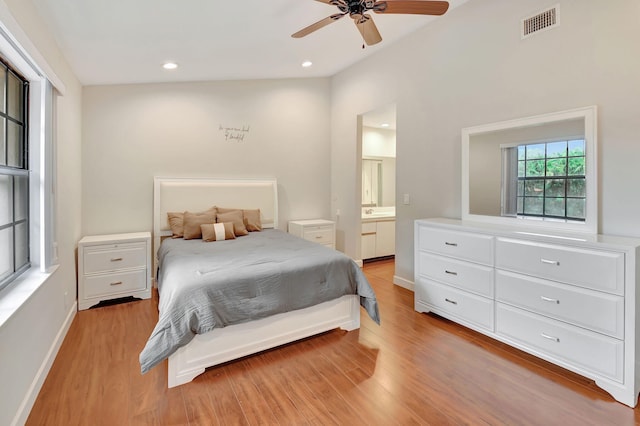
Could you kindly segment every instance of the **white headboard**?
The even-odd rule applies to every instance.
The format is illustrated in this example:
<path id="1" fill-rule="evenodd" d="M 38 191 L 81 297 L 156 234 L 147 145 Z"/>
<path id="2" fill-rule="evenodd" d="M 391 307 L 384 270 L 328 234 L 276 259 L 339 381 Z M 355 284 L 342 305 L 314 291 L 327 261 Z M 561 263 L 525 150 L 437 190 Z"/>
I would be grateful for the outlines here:
<path id="1" fill-rule="evenodd" d="M 275 178 L 263 179 L 248 179 L 196 178 L 154 177 L 154 214 L 153 218 L 154 260 L 162 237 L 171 235 L 167 216 L 167 212 L 182 212 L 186 211 L 197 212 L 203 211 L 215 206 L 228 208 L 251 209 L 260 209 L 263 228 L 278 228 L 278 209 L 277 182 Z"/>

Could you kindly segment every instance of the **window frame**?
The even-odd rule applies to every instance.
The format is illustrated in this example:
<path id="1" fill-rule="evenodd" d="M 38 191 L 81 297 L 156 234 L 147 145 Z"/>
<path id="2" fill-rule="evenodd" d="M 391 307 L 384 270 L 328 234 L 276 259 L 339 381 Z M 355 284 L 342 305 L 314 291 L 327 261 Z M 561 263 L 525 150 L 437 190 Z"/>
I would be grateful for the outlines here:
<path id="1" fill-rule="evenodd" d="M 55 112 L 57 95 L 64 95 L 65 88 L 63 84 L 36 50 L 30 49 L 34 57 L 16 40 L 28 40 L 18 25 L 13 21 L 12 17 L 3 15 L 4 10 L 0 7 L 0 17 L 4 17 L 0 24 L 0 54 L 29 84 L 28 101 L 28 119 L 29 125 L 25 135 L 28 141 L 25 145 L 29 158 L 29 249 L 30 267 L 12 280 L 0 290 L 0 325 L 9 317 L 17 306 L 43 283 L 58 267 L 56 220 L 57 214 L 55 188 L 56 167 Z M 34 47 L 27 42 L 27 47 Z M 8 28 L 13 28 L 11 33 Z"/>
<path id="2" fill-rule="evenodd" d="M 513 152 L 502 152 L 502 203 L 503 215 L 515 217 L 546 219 L 579 222 L 585 222 L 586 217 L 575 217 L 568 215 L 567 200 L 584 200 L 583 210 L 586 216 L 587 185 L 586 166 L 586 140 L 580 135 L 573 137 L 556 138 L 512 144 L 502 145 L 500 149 Z M 549 214 L 546 209 L 547 201 L 552 198 L 563 199 L 564 207 L 564 215 Z M 547 195 L 547 183 L 552 180 L 564 180 L 563 194 L 559 196 Z M 548 164 L 550 160 L 565 160 L 565 174 L 548 175 Z M 542 195 L 538 196 L 527 195 L 525 186 L 527 181 L 543 181 Z M 583 196 L 568 195 L 569 190 L 568 182 L 572 180 L 581 180 L 585 187 Z M 526 205 L 527 199 L 542 199 L 542 214 L 527 212 Z M 527 162 L 538 161 L 543 162 L 543 174 L 537 175 L 528 175 Z M 582 158 L 582 174 L 569 174 L 569 167 L 570 159 Z M 564 155 L 549 155 L 549 144 L 565 143 Z M 533 147 L 537 145 L 544 145 L 544 155 L 533 158 L 528 158 L 529 147 Z M 582 155 L 570 155 L 570 142 L 580 142 L 582 146 Z M 524 150 L 524 157 L 519 154 L 521 149 Z M 521 165 L 523 166 L 524 174 L 520 170 Z M 515 182 L 510 182 L 511 178 Z"/>
<path id="3" fill-rule="evenodd" d="M 4 80 L 4 98 L 0 100 L 3 104 L 0 113 L 0 118 L 5 119 L 3 153 L 4 164 L 0 164 L 0 176 L 9 176 L 11 180 L 10 189 L 8 190 L 11 208 L 11 220 L 5 224 L 0 224 L 0 231 L 12 228 L 11 237 L 11 249 L 6 260 L 11 265 L 9 274 L 0 279 L 0 290 L 6 287 L 19 276 L 31 267 L 30 233 L 31 225 L 30 204 L 29 200 L 31 191 L 30 186 L 29 137 L 29 81 L 17 71 L 7 59 L 0 55 L 0 66 L 5 69 Z M 18 160 L 18 164 L 10 164 L 9 122 L 13 122 L 19 126 Z M 18 185 L 16 181 L 17 177 L 27 177 L 27 185 L 22 195 L 25 203 L 26 216 L 16 219 L 16 204 Z M 19 117 L 14 117 L 9 104 L 12 97 L 9 88 L 11 75 L 18 79 L 19 92 L 18 97 L 20 110 Z M 26 224 L 26 260 L 17 265 L 18 253 L 18 236 L 15 229 L 22 224 Z"/>

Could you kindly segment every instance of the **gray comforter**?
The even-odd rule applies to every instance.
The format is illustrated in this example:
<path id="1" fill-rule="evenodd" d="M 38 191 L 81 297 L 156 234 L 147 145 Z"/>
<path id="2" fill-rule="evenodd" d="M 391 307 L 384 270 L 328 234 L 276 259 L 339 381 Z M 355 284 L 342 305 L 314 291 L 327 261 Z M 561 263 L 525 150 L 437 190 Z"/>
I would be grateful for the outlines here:
<path id="1" fill-rule="evenodd" d="M 141 372 L 145 372 L 191 341 L 195 335 L 205 333 L 213 329 L 266 317 L 275 314 L 304 308 L 348 294 L 358 294 L 362 305 L 373 320 L 379 323 L 379 313 L 375 294 L 361 270 L 351 259 L 339 252 L 277 230 L 264 230 L 231 240 L 206 243 L 200 240 L 165 239 L 158 252 L 159 265 L 158 284 L 159 296 L 159 320 L 140 356 Z"/>

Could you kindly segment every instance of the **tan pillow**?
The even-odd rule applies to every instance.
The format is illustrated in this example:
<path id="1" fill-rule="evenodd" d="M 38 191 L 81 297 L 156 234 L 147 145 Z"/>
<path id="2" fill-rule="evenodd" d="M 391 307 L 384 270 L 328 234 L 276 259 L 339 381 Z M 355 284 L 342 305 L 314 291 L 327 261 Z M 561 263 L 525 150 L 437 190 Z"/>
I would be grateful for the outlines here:
<path id="1" fill-rule="evenodd" d="M 243 210 L 243 218 L 246 229 L 250 232 L 258 231 L 262 231 L 262 227 L 260 215 L 260 209 L 256 209 L 254 210 Z"/>
<path id="2" fill-rule="evenodd" d="M 243 215 L 241 210 L 236 210 L 217 214 L 217 222 L 220 223 L 228 222 L 232 222 L 234 226 L 234 232 L 236 236 L 241 236 L 249 234 L 243 222 Z"/>
<path id="3" fill-rule="evenodd" d="M 168 212 L 168 220 L 169 224 L 172 234 L 172 238 L 183 238 L 183 212 Z"/>
<path id="4" fill-rule="evenodd" d="M 185 240 L 192 239 L 198 239 L 202 237 L 201 228 L 201 224 L 211 224 L 215 223 L 216 214 L 215 211 L 215 207 L 205 212 L 194 213 L 186 211 L 183 217 L 183 235 Z"/>
<path id="5" fill-rule="evenodd" d="M 262 231 L 262 227 L 260 213 L 260 209 L 247 210 L 224 208 L 217 207 L 219 213 L 227 213 L 239 210 L 241 210 L 243 214 L 243 222 L 248 232 L 258 231 Z"/>
<path id="6" fill-rule="evenodd" d="M 225 223 L 203 224 L 201 226 L 202 238 L 204 242 L 218 241 L 225 240 L 235 239 L 236 237 L 234 233 L 234 227 L 232 222 L 223 222 Z"/>

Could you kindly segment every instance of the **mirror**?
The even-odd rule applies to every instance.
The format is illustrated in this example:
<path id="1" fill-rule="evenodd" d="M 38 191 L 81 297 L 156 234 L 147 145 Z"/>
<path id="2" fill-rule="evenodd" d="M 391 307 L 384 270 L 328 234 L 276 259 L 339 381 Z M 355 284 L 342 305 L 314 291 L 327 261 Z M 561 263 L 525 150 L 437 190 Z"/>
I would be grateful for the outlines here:
<path id="1" fill-rule="evenodd" d="M 598 230 L 596 114 L 596 106 L 466 128 L 462 130 L 462 219 L 532 227 L 537 227 L 594 233 Z"/>
<path id="2" fill-rule="evenodd" d="M 362 207 L 376 207 L 382 205 L 382 177 L 383 173 L 381 160 L 367 159 L 362 159 Z"/>
<path id="3" fill-rule="evenodd" d="M 362 153 L 362 198 L 361 207 L 366 208 L 375 208 L 380 207 L 388 208 L 395 207 L 395 178 L 396 172 L 395 167 L 396 145 L 396 109 L 395 104 L 389 104 L 362 115 L 361 135 Z"/>

